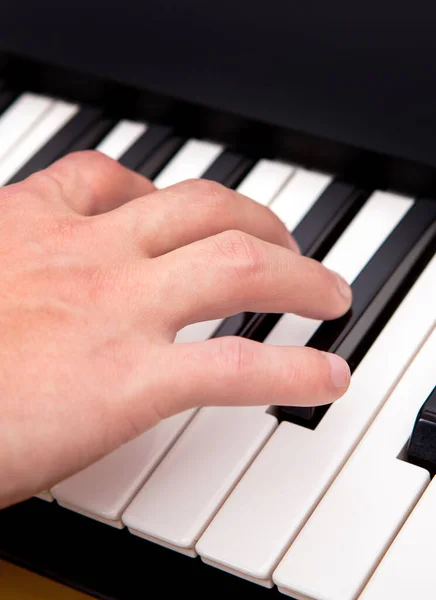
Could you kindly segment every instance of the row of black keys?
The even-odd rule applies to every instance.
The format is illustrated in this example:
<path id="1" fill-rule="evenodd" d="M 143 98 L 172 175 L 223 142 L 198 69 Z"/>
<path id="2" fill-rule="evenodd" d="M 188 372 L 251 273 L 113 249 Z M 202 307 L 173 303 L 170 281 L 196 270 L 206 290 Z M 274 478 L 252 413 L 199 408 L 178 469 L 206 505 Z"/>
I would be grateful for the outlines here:
<path id="1" fill-rule="evenodd" d="M 335 352 L 348 362 L 353 372 L 371 345 L 436 250 L 436 201 L 432 199 L 419 199 L 403 219 L 353 283 L 353 306 L 343 318 L 322 323 L 307 345 L 324 351 Z M 372 192 L 342 180 L 334 180 L 324 192 L 293 233 L 304 255 L 321 261 Z M 71 152 L 94 148 L 119 120 L 106 115 L 102 109 L 91 106 L 82 106 L 81 110 L 42 148 L 20 169 L 8 183 L 15 183 L 44 168 L 61 157 Z M 152 126 L 118 159 L 121 164 L 153 180 L 187 139 L 175 133 L 172 127 L 158 124 Z M 235 188 L 254 165 L 255 160 L 228 149 L 222 153 L 204 174 L 203 178 L 218 182 L 230 188 Z M 238 335 L 262 341 L 282 315 L 243 313 L 225 320 L 214 335 Z M 314 429 L 329 406 L 318 407 L 277 407 L 278 418 L 290 420 Z M 16 95 L 1 84 L 0 89 L 0 111 L 10 104 Z"/>

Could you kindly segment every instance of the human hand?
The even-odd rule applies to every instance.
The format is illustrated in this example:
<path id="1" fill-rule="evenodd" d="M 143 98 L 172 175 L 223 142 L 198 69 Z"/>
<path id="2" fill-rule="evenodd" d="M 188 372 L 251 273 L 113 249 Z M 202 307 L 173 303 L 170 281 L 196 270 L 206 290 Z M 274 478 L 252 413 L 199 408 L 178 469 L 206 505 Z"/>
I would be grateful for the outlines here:
<path id="1" fill-rule="evenodd" d="M 290 312 L 321 320 L 339 317 L 350 308 L 351 292 L 346 282 L 314 260 L 302 257 L 282 223 L 268 208 L 210 181 L 188 181 L 157 192 L 149 181 L 97 152 L 81 152 L 68 156 L 22 182 L 0 189 L 0 266 L 3 282 L 0 294 L 0 405 L 0 507 L 25 499 L 84 468 L 167 417 L 194 406 L 275 404 L 310 405 L 331 403 L 343 395 L 349 384 L 349 368 L 343 359 L 308 348 L 274 347 L 235 337 L 222 337 L 192 344 L 173 343 L 178 330 L 191 323 L 230 316 L 240 312 Z"/>

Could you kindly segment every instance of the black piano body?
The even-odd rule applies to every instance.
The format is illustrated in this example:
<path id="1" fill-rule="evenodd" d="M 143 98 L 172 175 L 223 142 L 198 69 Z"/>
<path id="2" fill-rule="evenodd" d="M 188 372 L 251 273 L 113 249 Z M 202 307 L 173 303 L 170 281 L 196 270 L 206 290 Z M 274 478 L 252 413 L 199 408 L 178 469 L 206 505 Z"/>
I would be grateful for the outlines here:
<path id="1" fill-rule="evenodd" d="M 179 135 L 217 140 L 254 159 L 268 157 L 331 172 L 354 184 L 419 196 L 436 197 L 436 79 L 434 67 L 434 10 L 428 7 L 412 17 L 409 9 L 377 3 L 347 5 L 336 0 L 326 3 L 277 0 L 255 4 L 247 0 L 211 2 L 161 0 L 153 3 L 127 2 L 114 6 L 77 0 L 70 8 L 59 2 L 4 1 L 1 9 L 0 34 L 0 78 L 15 90 L 28 89 L 102 107 L 109 117 L 141 119 L 174 127 Z M 167 549 L 35 498 L 0 512 L 0 556 L 105 600 L 129 600 L 148 596 L 150 584 L 165 598 L 186 592 L 192 598 L 202 598 L 212 590 L 235 597 L 284 598 L 276 589 L 265 589 Z"/>

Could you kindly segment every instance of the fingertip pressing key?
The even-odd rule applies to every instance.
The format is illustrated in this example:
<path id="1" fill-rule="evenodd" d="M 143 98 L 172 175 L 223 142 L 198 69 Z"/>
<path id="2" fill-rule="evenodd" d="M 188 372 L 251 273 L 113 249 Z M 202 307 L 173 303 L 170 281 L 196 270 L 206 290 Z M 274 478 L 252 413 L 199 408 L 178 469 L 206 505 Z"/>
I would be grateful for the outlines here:
<path id="1" fill-rule="evenodd" d="M 346 361 L 337 355 L 332 353 L 322 352 L 329 364 L 330 370 L 331 379 L 333 386 L 337 389 L 347 389 L 349 385 L 350 379 L 350 369 Z"/>
<path id="2" fill-rule="evenodd" d="M 334 272 L 336 277 L 337 285 L 339 292 L 342 298 L 346 301 L 347 305 L 351 305 L 352 299 L 352 291 L 350 286 L 344 278 L 336 272 Z"/>

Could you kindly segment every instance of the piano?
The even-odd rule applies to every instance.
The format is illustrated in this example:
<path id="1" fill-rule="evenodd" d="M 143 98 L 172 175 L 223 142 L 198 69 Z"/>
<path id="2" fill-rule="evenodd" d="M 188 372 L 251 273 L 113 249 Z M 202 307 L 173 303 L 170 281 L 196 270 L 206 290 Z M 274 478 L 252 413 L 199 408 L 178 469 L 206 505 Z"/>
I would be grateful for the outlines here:
<path id="1" fill-rule="evenodd" d="M 213 592 L 235 598 L 314 600 L 434 599 L 436 578 L 433 561 L 436 551 L 436 394 L 436 82 L 434 74 L 434 10 L 427 6 L 415 11 L 386 3 L 350 4 L 271 0 L 267 3 L 187 0 L 113 4 L 77 0 L 72 4 L 5 0 L 0 21 L 0 186 L 19 181 L 73 150 L 96 149 L 151 178 L 158 188 L 189 178 L 207 178 L 238 190 L 272 209 L 294 234 L 303 252 L 341 273 L 354 288 L 353 308 L 346 316 L 327 324 L 290 315 L 240 314 L 228 319 L 196 324 L 179 332 L 175 342 L 224 335 L 242 335 L 265 343 L 307 345 L 341 354 L 352 369 L 351 389 L 333 406 L 299 409 L 274 406 L 267 397 L 263 407 L 194 409 L 172 417 L 79 473 L 34 497 L 0 511 L 0 557 L 103 600 L 135 600 L 149 596 L 202 598 Z"/>

